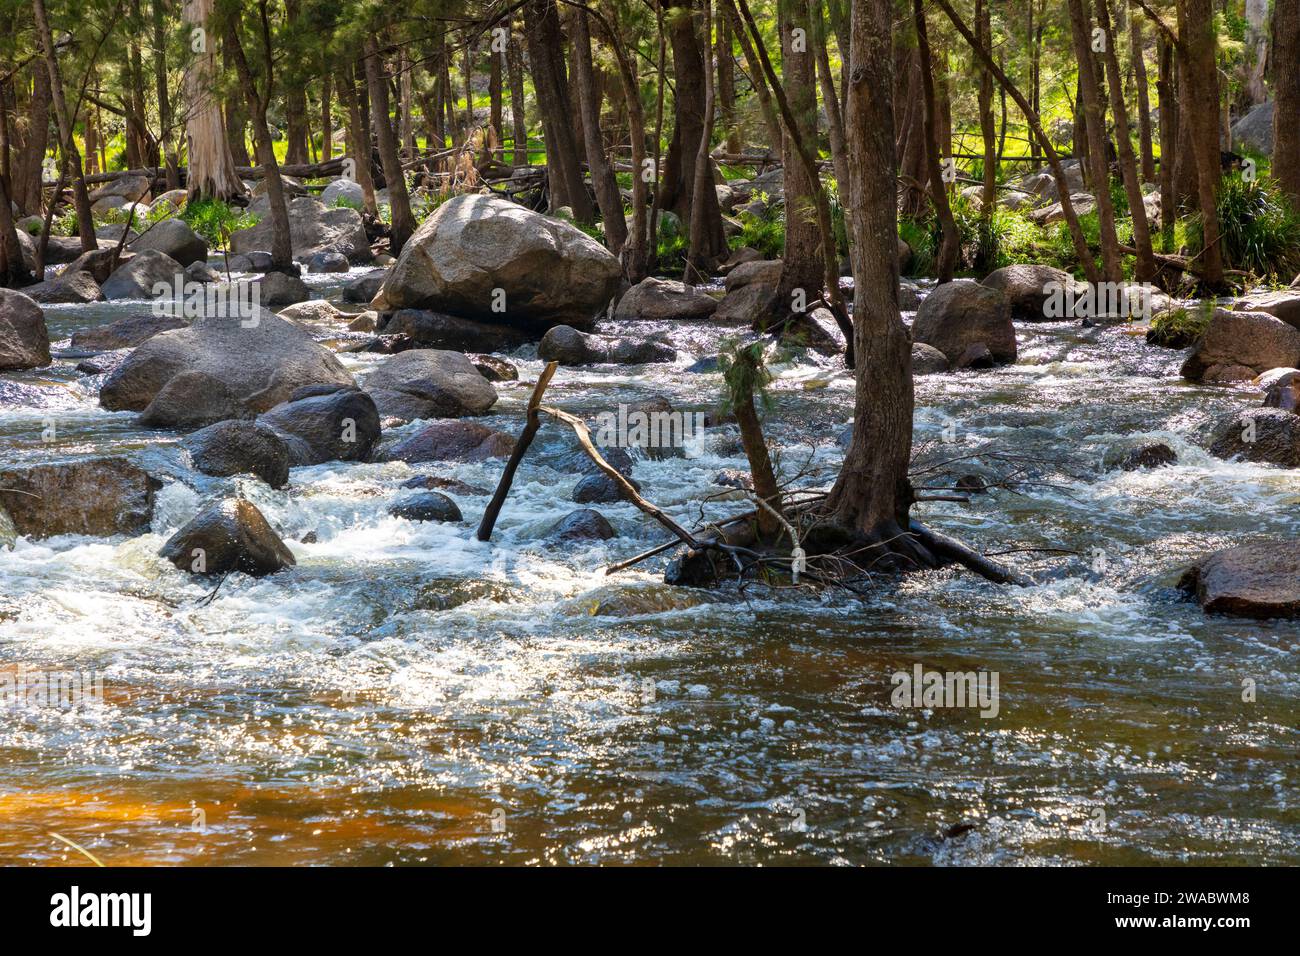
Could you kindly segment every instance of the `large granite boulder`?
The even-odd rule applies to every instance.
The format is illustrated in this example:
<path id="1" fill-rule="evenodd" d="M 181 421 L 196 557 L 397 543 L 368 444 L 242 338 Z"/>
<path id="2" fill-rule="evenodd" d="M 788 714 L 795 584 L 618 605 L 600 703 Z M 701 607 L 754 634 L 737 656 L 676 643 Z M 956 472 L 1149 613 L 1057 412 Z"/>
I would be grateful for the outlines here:
<path id="1" fill-rule="evenodd" d="M 143 410 L 174 375 L 190 370 L 202 371 L 225 384 L 232 394 L 255 411 L 265 411 L 288 399 L 297 388 L 313 385 L 355 385 L 353 379 L 332 352 L 315 342 L 305 329 L 263 310 L 246 320 L 206 317 L 196 319 L 190 327 L 164 332 L 143 343 L 107 377 L 100 391 L 100 405 L 109 410 Z"/>
<path id="2" fill-rule="evenodd" d="M 352 208 L 329 208 L 314 198 L 303 196 L 289 200 L 287 208 L 290 225 L 291 248 L 295 258 L 304 261 L 321 252 L 339 252 L 355 263 L 368 263 L 373 257 L 360 214 Z M 272 249 L 272 221 L 268 212 L 254 227 L 234 232 L 231 236 L 231 253 L 239 255 Z"/>
<path id="3" fill-rule="evenodd" d="M 542 329 L 558 323 L 585 325 L 604 309 L 618 289 L 622 276 L 618 261 L 604 247 L 571 224 L 536 213 L 501 197 L 464 194 L 444 203 L 418 228 L 386 275 L 374 306 L 382 312 L 411 307 L 433 309 L 485 321 Z"/>
<path id="4" fill-rule="evenodd" d="M 354 388 L 342 388 L 320 394 L 312 394 L 316 389 L 300 390 L 309 394 L 295 396 L 258 417 L 258 424 L 276 434 L 287 446 L 292 466 L 314 465 L 330 461 L 363 461 L 368 459 L 381 434 L 380 418 L 374 400 L 366 393 Z"/>
<path id="5" fill-rule="evenodd" d="M 50 364 L 49 336 L 43 312 L 38 304 L 24 293 L 0 288 L 0 371 L 43 367 Z"/>
<path id="6" fill-rule="evenodd" d="M 170 218 L 155 223 L 128 244 L 132 252 L 139 253 L 151 250 L 163 253 L 183 266 L 188 266 L 195 262 L 206 261 L 209 252 L 207 243 L 191 229 L 189 225 L 180 219 Z"/>
<path id="7" fill-rule="evenodd" d="M 171 287 L 173 291 L 178 280 L 183 288 L 184 282 L 184 267 L 169 255 L 156 250 L 146 250 L 136 254 L 114 271 L 102 285 L 103 296 L 109 300 L 125 299 L 152 300 L 160 296 L 155 295 L 155 285 L 164 284 Z M 166 293 L 167 298 L 173 297 L 172 293 Z"/>
<path id="8" fill-rule="evenodd" d="M 97 282 L 90 273 L 78 270 L 70 271 L 66 270 L 60 275 L 32 286 L 25 287 L 22 291 L 36 302 L 44 304 L 85 304 L 90 302 L 101 301 L 105 298 Z"/>
<path id="9" fill-rule="evenodd" d="M 109 351 L 136 347 L 154 336 L 166 331 L 185 327 L 189 324 L 183 319 L 176 316 L 146 313 L 125 317 L 95 328 L 79 330 L 73 333 L 70 345 L 75 349 L 91 351 Z"/>
<path id="10" fill-rule="evenodd" d="M 620 299 L 616 307 L 614 317 L 619 320 L 654 320 L 703 319 L 711 315 L 718 307 L 718 300 L 699 287 L 687 285 L 682 281 L 648 277 L 627 291 Z"/>
<path id="11" fill-rule="evenodd" d="M 1254 107 L 1242 117 L 1232 124 L 1231 131 L 1234 144 L 1247 147 L 1266 156 L 1272 156 L 1274 141 L 1274 102 L 1270 100 Z"/>
<path id="12" fill-rule="evenodd" d="M 1234 311 L 1267 313 L 1285 322 L 1295 328 L 1300 329 L 1300 292 L 1289 290 L 1257 293 L 1238 300 L 1233 307 Z"/>
<path id="13" fill-rule="evenodd" d="M 139 416 L 137 424 L 149 428 L 197 429 L 227 420 L 253 418 L 255 413 L 225 382 L 204 371 L 191 369 L 182 371 L 170 378 Z"/>
<path id="14" fill-rule="evenodd" d="M 1209 449 L 1216 457 L 1226 459 L 1239 458 L 1253 462 L 1279 465 L 1289 468 L 1300 467 L 1300 416 L 1280 408 L 1252 408 L 1230 419 L 1219 427 Z"/>
<path id="15" fill-rule="evenodd" d="M 445 349 L 467 352 L 488 352 L 509 351 L 529 341 L 532 336 L 511 326 L 477 321 L 430 310 L 402 309 L 382 319 L 376 330 L 381 335 L 405 335 L 418 347 L 432 349 Z"/>
<path id="16" fill-rule="evenodd" d="M 445 419 L 429 423 L 415 433 L 387 449 L 383 460 L 416 463 L 436 461 L 475 462 L 508 457 L 513 450 L 515 441 L 512 436 L 472 421 Z"/>
<path id="17" fill-rule="evenodd" d="M 1064 301 L 1067 290 L 1082 290 L 1082 286 L 1068 273 L 1050 266 L 1040 265 L 1016 264 L 998 269 L 981 281 L 984 286 L 1001 291 L 1007 298 L 1013 320 L 1027 322 L 1057 321 L 1072 318 L 1060 304 Z"/>
<path id="18" fill-rule="evenodd" d="M 1210 321 L 1181 370 L 1182 376 L 1192 381 L 1221 382 L 1245 381 L 1274 368 L 1292 368 L 1300 365 L 1300 331 L 1275 316 L 1261 312 L 1241 312 L 1216 309 Z"/>
<path id="19" fill-rule="evenodd" d="M 997 364 L 1013 363 L 1017 355 L 1017 347 L 1009 300 L 1002 291 L 968 280 L 954 280 L 935 289 L 921 304 L 912 328 L 913 341 L 935 347 L 954 365 L 958 364 L 973 346 L 984 346 Z"/>
<path id="20" fill-rule="evenodd" d="M 279 435 L 252 421 L 225 420 L 207 426 L 186 437 L 182 444 L 193 466 L 202 473 L 220 477 L 248 474 L 258 477 L 272 488 L 283 488 L 288 482 L 290 466 L 289 449 Z"/>
<path id="21" fill-rule="evenodd" d="M 547 361 L 556 361 L 565 366 L 609 363 L 616 364 L 641 364 L 673 361 L 677 354 L 675 348 L 657 340 L 599 335 L 584 333 L 568 326 L 560 325 L 549 330 L 538 345 L 538 357 Z"/>

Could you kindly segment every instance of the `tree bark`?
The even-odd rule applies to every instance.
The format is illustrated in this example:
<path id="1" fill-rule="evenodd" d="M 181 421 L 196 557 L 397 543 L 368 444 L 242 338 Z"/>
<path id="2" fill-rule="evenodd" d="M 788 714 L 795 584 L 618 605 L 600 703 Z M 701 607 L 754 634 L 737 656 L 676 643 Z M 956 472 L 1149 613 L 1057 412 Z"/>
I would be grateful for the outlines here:
<path id="1" fill-rule="evenodd" d="M 775 304 L 780 312 L 804 311 L 799 302 L 810 303 L 820 298 L 824 277 L 820 229 L 817 221 L 816 194 L 821 184 L 810 177 L 799 155 L 800 144 L 815 144 L 817 135 L 817 102 L 814 52 L 809 48 L 815 41 L 805 0 L 779 0 L 777 20 L 782 49 L 782 85 L 796 128 L 782 137 L 785 204 L 785 233 L 781 272 Z M 796 49 L 796 36 L 802 36 L 801 49 Z"/>
<path id="2" fill-rule="evenodd" d="M 709 149 L 714 125 L 715 96 L 712 33 L 712 0 L 703 0 L 702 32 L 700 45 L 705 60 L 703 73 L 704 83 L 703 127 L 697 146 L 690 207 L 688 251 L 683 279 L 687 282 L 707 279 L 716 263 L 717 250 L 710 245 L 710 224 L 707 217 L 706 191 L 715 195 Z"/>
<path id="3" fill-rule="evenodd" d="M 1140 17 L 1132 14 L 1129 18 L 1130 34 L 1130 55 L 1137 97 L 1142 181 L 1148 183 L 1156 183 L 1151 117 L 1149 97 L 1149 81 L 1145 58 L 1144 39 Z"/>
<path id="4" fill-rule="evenodd" d="M 996 188 L 998 161 L 998 150 L 993 104 L 994 85 L 991 73 L 986 69 L 980 68 L 977 98 L 983 147 L 983 184 L 980 214 L 981 228 L 980 247 L 982 259 L 979 265 L 982 270 L 987 269 L 991 264 L 987 257 L 991 256 L 993 239 L 992 221 L 997 199 Z M 982 46 L 992 49 L 991 15 L 989 9 L 992 0 L 975 0 L 976 35 Z"/>
<path id="5" fill-rule="evenodd" d="M 165 0 L 152 0 L 153 36 L 153 50 L 156 102 L 159 115 L 159 143 L 166 170 L 168 190 L 180 188 L 179 164 L 172 127 L 172 115 L 166 61 L 166 11 Z M 87 136 L 87 152 L 93 154 L 93 149 L 89 135 L 93 125 L 88 114 L 86 124 Z"/>
<path id="6" fill-rule="evenodd" d="M 1214 290 L 1223 286 L 1224 269 L 1216 197 L 1221 174 L 1221 160 L 1219 144 L 1219 88 L 1216 61 L 1216 41 L 1212 0 L 1178 0 L 1179 35 L 1185 51 L 1186 66 L 1184 79 L 1188 86 L 1189 100 L 1198 106 L 1185 113 L 1185 126 L 1190 128 L 1197 175 L 1198 196 L 1202 223 L 1203 249 L 1200 255 L 1202 283 Z"/>
<path id="7" fill-rule="evenodd" d="M 236 161 L 229 144 L 220 108 L 213 92 L 216 75 L 216 31 L 212 28 L 213 0 L 185 0 L 181 18 L 189 29 L 203 29 L 201 48 L 186 68 L 183 82 L 188 109 L 186 114 L 187 160 L 187 194 L 189 200 L 214 199 L 224 202 L 244 194 L 244 184 L 235 171 Z M 238 134 L 242 143 L 242 123 Z"/>
<path id="8" fill-rule="evenodd" d="M 850 245 L 855 283 L 855 416 L 852 437 L 840 472 L 825 507 L 833 521 L 877 548 L 861 556 L 861 563 L 887 569 L 886 553 L 895 553 L 917 563 L 931 563 L 923 548 L 914 550 L 907 541 L 908 515 L 913 498 L 907 475 L 911 454 L 914 404 L 909 337 L 898 309 L 898 276 L 896 188 L 892 177 L 880 173 L 894 168 L 895 154 L 892 90 L 892 0 L 853 0 L 851 19 L 851 63 L 846 133 L 850 180 L 847 196 L 848 221 L 854 237 Z"/>
<path id="9" fill-rule="evenodd" d="M 34 17 L 49 76 L 51 92 L 60 134 L 60 149 L 68 164 L 72 177 L 73 195 L 79 235 L 83 252 L 98 249 L 93 219 L 85 183 L 81 156 L 75 141 L 73 127 L 76 118 L 70 113 L 43 0 L 33 0 Z"/>
<path id="10" fill-rule="evenodd" d="M 1300 0 L 1275 0 L 1273 23 L 1272 77 L 1275 96 L 1273 174 L 1296 210 L 1300 210 Z"/>
<path id="11" fill-rule="evenodd" d="M 524 7 L 526 40 L 545 138 L 551 212 L 565 205 L 571 208 L 576 221 L 587 225 L 594 222 L 594 208 L 583 181 L 581 163 L 570 115 L 570 96 L 562 53 L 563 41 L 555 0 L 529 0 Z"/>
<path id="12" fill-rule="evenodd" d="M 601 215 L 607 245 L 616 256 L 620 255 L 627 236 L 627 227 L 621 194 L 613 170 L 605 153 L 600 121 L 600 111 L 592 59 L 591 40 L 587 11 L 575 8 L 570 19 L 573 68 L 582 113 L 586 158 Z"/>
<path id="13" fill-rule="evenodd" d="M 507 69 L 510 89 L 513 148 L 513 161 L 516 166 L 524 166 L 528 165 L 527 125 L 523 55 L 518 39 L 518 33 L 512 21 L 510 25 L 510 35 L 507 47 Z"/>
<path id="14" fill-rule="evenodd" d="M 345 63 L 341 71 L 338 91 L 341 103 L 345 111 L 348 151 L 354 162 L 354 173 L 356 181 L 362 189 L 364 211 L 370 218 L 378 218 L 378 213 L 374 182 L 371 172 L 371 146 L 360 98 L 357 92 L 357 81 L 354 69 L 350 63 Z"/>
<path id="15" fill-rule="evenodd" d="M 1122 77 L 1120 73 L 1115 32 L 1111 19 L 1108 0 L 1097 0 L 1097 20 L 1104 33 L 1106 41 L 1102 56 L 1107 75 L 1112 111 L 1114 117 L 1119 163 L 1130 211 L 1136 257 L 1134 276 L 1140 282 L 1152 282 L 1158 271 L 1154 256 L 1137 162 L 1129 132 L 1127 106 L 1124 100 Z"/>
<path id="16" fill-rule="evenodd" d="M 938 118 L 935 97 L 932 59 L 924 9 L 922 0 L 913 0 L 913 16 L 917 37 L 925 116 L 924 125 L 930 198 L 941 229 L 941 240 L 936 262 L 936 269 L 939 285 L 952 280 L 960 257 L 960 238 L 947 196 L 947 186 L 942 177 L 940 164 Z"/>
<path id="17" fill-rule="evenodd" d="M 379 152 L 389 198 L 391 216 L 390 239 L 390 254 L 397 256 L 416 228 L 396 140 L 389 113 L 388 78 L 386 72 L 381 75 L 382 64 L 374 34 L 369 32 L 363 42 L 364 64 L 370 98 L 372 125 L 376 133 Z"/>
<path id="18" fill-rule="evenodd" d="M 1078 67 L 1080 91 L 1086 123 L 1087 165 L 1091 171 L 1090 186 L 1095 197 L 1099 223 L 1103 275 L 1106 281 L 1117 282 L 1122 278 L 1119 245 L 1116 231 L 1114 207 L 1111 199 L 1106 130 L 1092 41 L 1091 19 L 1088 0 L 1068 0 L 1071 28 Z"/>
<path id="19" fill-rule="evenodd" d="M 737 124 L 735 80 L 735 64 L 732 48 L 732 39 L 730 22 L 724 15 L 716 19 L 717 95 L 721 122 L 725 138 L 727 153 L 739 153 L 743 147 L 741 133 Z"/>
<path id="20" fill-rule="evenodd" d="M 674 102 L 674 128 L 659 184 L 663 194 L 659 207 L 674 212 L 683 224 L 689 223 L 693 212 L 691 206 L 697 166 L 696 159 L 706 124 L 703 110 L 706 82 L 706 63 L 695 18 L 696 6 L 693 0 L 675 0 L 665 4 L 664 15 L 673 53 L 673 72 L 676 83 Z M 703 207 L 698 211 L 706 228 L 698 254 L 708 258 L 719 258 L 726 254 L 727 246 L 715 190 L 709 188 L 702 193 Z"/>

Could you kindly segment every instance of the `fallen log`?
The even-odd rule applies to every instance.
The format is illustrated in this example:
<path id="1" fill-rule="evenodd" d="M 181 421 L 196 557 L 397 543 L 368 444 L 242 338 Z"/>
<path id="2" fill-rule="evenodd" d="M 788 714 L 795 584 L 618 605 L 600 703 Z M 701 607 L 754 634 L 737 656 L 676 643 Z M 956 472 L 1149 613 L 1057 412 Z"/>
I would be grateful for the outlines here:
<path id="1" fill-rule="evenodd" d="M 320 178 L 343 174 L 348 157 L 344 156 L 316 163 L 284 165 L 279 167 L 280 174 L 298 178 Z M 125 177 L 146 177 L 155 181 L 166 180 L 166 166 L 157 166 L 107 172 L 86 176 L 85 181 L 88 185 L 112 182 Z M 236 174 L 242 178 L 259 179 L 265 175 L 265 168 L 261 165 L 250 167 L 236 167 Z M 187 182 L 187 167 L 178 167 L 181 183 Z M 43 188 L 55 188 L 56 182 L 42 182 Z"/>

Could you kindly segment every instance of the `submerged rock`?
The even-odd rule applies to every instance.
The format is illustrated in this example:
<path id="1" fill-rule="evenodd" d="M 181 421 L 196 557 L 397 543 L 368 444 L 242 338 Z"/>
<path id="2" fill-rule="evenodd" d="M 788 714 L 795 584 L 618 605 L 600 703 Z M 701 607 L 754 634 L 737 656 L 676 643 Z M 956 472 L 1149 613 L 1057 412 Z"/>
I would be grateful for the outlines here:
<path id="1" fill-rule="evenodd" d="M 475 422 L 453 419 L 434 421 L 386 450 L 383 460 L 413 463 L 436 461 L 478 462 L 493 458 L 508 458 L 514 446 L 514 437 Z"/>
<path id="2" fill-rule="evenodd" d="M 1178 459 L 1176 452 L 1166 444 L 1161 442 L 1152 442 L 1128 450 L 1116 459 L 1114 466 L 1121 470 L 1131 471 L 1156 468 L 1176 463 Z"/>
<path id="3" fill-rule="evenodd" d="M 914 343 L 911 347 L 912 370 L 914 375 L 923 375 L 947 372 L 950 366 L 949 361 L 945 355 L 935 347 L 922 343 Z"/>
<path id="4" fill-rule="evenodd" d="M 1209 449 L 1212 455 L 1224 459 L 1241 458 L 1247 461 L 1279 465 L 1290 468 L 1300 467 L 1300 417 L 1291 412 L 1273 408 L 1256 408 L 1246 410 L 1220 427 Z"/>
<path id="5" fill-rule="evenodd" d="M 1292 618 L 1300 616 L 1300 542 L 1271 541 L 1243 545 L 1217 552 L 1202 558 L 1183 575 L 1178 586 L 1196 599 L 1206 613 L 1228 614 L 1254 618 Z"/>
<path id="6" fill-rule="evenodd" d="M 82 458 L 68 462 L 39 464 L 0 470 L 0 504 L 9 512 L 19 533 L 36 538 L 65 534 L 104 536 L 122 534 L 131 535 L 146 532 L 152 517 L 155 493 L 162 483 L 126 458 Z"/>
<path id="7" fill-rule="evenodd" d="M 625 496 L 622 487 L 604 472 L 598 472 L 584 476 L 576 485 L 570 499 L 579 504 L 606 503 L 614 503 L 624 500 Z M 640 492 L 640 485 L 634 479 L 626 478 L 636 491 Z"/>
<path id="8" fill-rule="evenodd" d="M 90 273 L 79 270 L 67 271 L 52 279 L 24 288 L 22 292 L 38 303 L 51 304 L 82 304 L 104 300 L 104 296 L 98 284 Z"/>
<path id="9" fill-rule="evenodd" d="M 1300 412 L 1300 371 L 1292 369 L 1286 371 L 1269 383 L 1267 389 L 1263 403 L 1264 407 L 1275 408 L 1294 413 Z"/>
<path id="10" fill-rule="evenodd" d="M 635 339 L 583 333 L 571 327 L 562 325 L 549 329 L 538 346 L 538 357 L 546 361 L 556 361 L 565 366 L 595 364 L 643 364 L 674 361 L 677 353 L 674 347 L 652 339 Z"/>
<path id="11" fill-rule="evenodd" d="M 570 513 L 550 527 L 545 536 L 548 541 L 557 542 L 606 540 L 616 537 L 617 533 L 604 516 L 600 512 L 590 509 L 582 509 Z"/>
<path id="12" fill-rule="evenodd" d="M 956 364 L 972 345 L 985 345 L 996 364 L 1013 363 L 1017 356 L 1016 338 L 1008 299 L 1001 291 L 967 280 L 955 280 L 938 287 L 922 302 L 912 328 L 913 341 L 931 346 L 943 353 L 950 363 Z"/>
<path id="13" fill-rule="evenodd" d="M 517 381 L 519 377 L 518 369 L 513 363 L 491 355 L 476 353 L 467 355 L 471 362 L 484 378 L 490 382 Z"/>
<path id="14" fill-rule="evenodd" d="M 178 568 L 196 574 L 222 574 L 239 571 L 255 576 L 266 575 L 297 564 L 293 554 L 270 526 L 263 515 L 252 503 L 242 499 L 225 499 L 207 505 L 165 543 L 159 554 Z"/>
<path id="15" fill-rule="evenodd" d="M 166 315 L 141 314 L 118 319 L 106 325 L 74 332 L 71 338 L 71 347 L 80 350 L 112 351 L 133 348 L 162 332 L 187 327 L 188 323 L 182 318 Z"/>
<path id="16" fill-rule="evenodd" d="M 288 447 L 280 437 L 270 430 L 250 421 L 230 421 L 216 423 L 193 433 L 184 440 L 183 446 L 189 454 L 194 467 L 202 473 L 219 477 L 250 474 L 259 478 L 272 488 L 283 488 L 289 480 L 290 459 Z"/>
<path id="17" fill-rule="evenodd" d="M 468 352 L 486 352 L 509 351 L 532 340 L 533 336 L 506 325 L 486 323 L 429 310 L 402 309 L 376 324 L 376 331 L 383 335 L 405 335 L 418 347 Z"/>
<path id="18" fill-rule="evenodd" d="M 393 516 L 413 521 L 458 522 L 463 521 L 463 516 L 457 504 L 445 494 L 433 491 L 428 491 L 413 496 L 389 508 L 388 513 Z"/>

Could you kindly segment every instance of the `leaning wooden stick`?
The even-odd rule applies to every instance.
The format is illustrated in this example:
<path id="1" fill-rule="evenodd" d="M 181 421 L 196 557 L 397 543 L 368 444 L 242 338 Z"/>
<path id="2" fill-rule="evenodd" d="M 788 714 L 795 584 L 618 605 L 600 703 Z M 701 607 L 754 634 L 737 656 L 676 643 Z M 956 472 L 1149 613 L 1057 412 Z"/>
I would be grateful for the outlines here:
<path id="1" fill-rule="evenodd" d="M 644 499 L 624 476 L 601 456 L 592 442 L 587 425 L 582 419 L 561 410 L 541 405 L 540 410 L 572 427 L 582 448 L 602 472 L 619 486 L 625 498 L 643 512 L 653 518 L 675 535 L 681 542 L 696 550 L 701 547 L 700 542 L 688 531 L 677 523 L 656 506 Z"/>
<path id="2" fill-rule="evenodd" d="M 477 533 L 478 541 L 488 541 L 500 512 L 508 495 L 517 469 L 541 425 L 538 413 L 542 396 L 559 366 L 553 360 L 545 368 L 539 377 L 528 403 L 526 425 L 515 446 L 492 498 L 481 520 Z"/>

